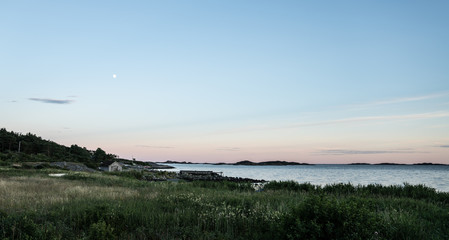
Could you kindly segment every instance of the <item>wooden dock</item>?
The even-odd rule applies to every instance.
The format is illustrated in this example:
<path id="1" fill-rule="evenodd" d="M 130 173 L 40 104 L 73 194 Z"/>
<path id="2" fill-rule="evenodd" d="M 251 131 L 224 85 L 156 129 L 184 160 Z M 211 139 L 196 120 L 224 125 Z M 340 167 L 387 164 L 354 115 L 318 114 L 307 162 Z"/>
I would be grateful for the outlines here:
<path id="1" fill-rule="evenodd" d="M 182 176 L 190 175 L 191 176 L 223 176 L 223 172 L 204 171 L 189 170 L 182 170 L 178 173 Z"/>

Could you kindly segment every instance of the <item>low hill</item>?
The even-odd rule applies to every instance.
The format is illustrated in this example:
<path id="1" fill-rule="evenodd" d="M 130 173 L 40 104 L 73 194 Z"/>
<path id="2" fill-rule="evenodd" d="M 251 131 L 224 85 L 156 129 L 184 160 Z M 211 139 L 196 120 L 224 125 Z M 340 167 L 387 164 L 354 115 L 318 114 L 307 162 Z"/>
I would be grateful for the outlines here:
<path id="1" fill-rule="evenodd" d="M 50 140 L 46 140 L 31 133 L 24 134 L 8 131 L 4 128 L 0 128 L 0 164 L 28 162 L 60 162 L 58 161 L 83 163 L 90 168 L 97 169 L 102 162 L 111 161 L 111 160 L 118 161 L 125 163 L 142 165 L 151 167 L 157 165 L 157 164 L 149 162 L 143 162 L 124 159 L 119 159 L 115 154 L 107 153 L 100 148 L 92 150 L 74 144 L 69 147 L 56 143 Z"/>
<path id="2" fill-rule="evenodd" d="M 234 164 L 232 165 L 242 165 L 261 166 L 271 166 L 276 165 L 280 166 L 289 165 L 309 165 L 311 164 L 303 163 L 294 162 L 280 161 L 273 161 L 257 162 L 253 162 L 246 160 L 242 161 L 241 161 Z"/>

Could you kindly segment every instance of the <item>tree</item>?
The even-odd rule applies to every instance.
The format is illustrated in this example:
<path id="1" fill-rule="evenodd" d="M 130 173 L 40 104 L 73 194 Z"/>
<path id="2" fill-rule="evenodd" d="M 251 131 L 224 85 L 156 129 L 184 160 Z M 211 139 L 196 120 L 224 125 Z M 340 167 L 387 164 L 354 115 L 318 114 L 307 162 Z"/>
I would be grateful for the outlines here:
<path id="1" fill-rule="evenodd" d="M 76 161 L 81 162 L 88 162 L 92 160 L 92 156 L 90 152 L 85 147 L 83 148 L 75 144 L 70 146 L 70 153 Z"/>
<path id="2" fill-rule="evenodd" d="M 93 156 L 93 160 L 98 163 L 104 161 L 108 160 L 108 157 L 105 151 L 100 148 L 96 148 L 98 149 L 94 152 Z"/>

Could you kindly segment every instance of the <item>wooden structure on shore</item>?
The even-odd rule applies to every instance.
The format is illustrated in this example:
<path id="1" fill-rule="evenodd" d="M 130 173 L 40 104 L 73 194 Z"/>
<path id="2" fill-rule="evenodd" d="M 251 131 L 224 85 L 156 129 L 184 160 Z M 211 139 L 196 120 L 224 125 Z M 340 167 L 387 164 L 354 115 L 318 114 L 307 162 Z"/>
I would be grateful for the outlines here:
<path id="1" fill-rule="evenodd" d="M 190 175 L 191 176 L 223 176 L 223 173 L 221 172 L 205 171 L 187 170 L 182 170 L 178 173 L 182 176 Z"/>

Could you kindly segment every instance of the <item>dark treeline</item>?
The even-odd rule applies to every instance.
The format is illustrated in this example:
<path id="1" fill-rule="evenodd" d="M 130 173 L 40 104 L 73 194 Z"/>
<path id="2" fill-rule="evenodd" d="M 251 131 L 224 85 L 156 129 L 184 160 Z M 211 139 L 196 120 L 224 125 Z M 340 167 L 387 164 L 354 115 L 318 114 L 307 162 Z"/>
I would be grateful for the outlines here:
<path id="1" fill-rule="evenodd" d="M 75 144 L 69 147 L 61 145 L 49 140 L 42 139 L 42 138 L 31 133 L 24 134 L 13 132 L 14 131 L 9 132 L 4 128 L 0 128 L 0 160 L 14 162 L 24 162 L 37 161 L 41 162 L 64 161 L 70 161 L 83 163 L 90 167 L 97 168 L 101 162 L 114 159 L 118 156 L 112 154 L 108 154 L 100 148 L 98 148 L 94 151 L 86 149 L 85 147 L 81 147 Z"/>

